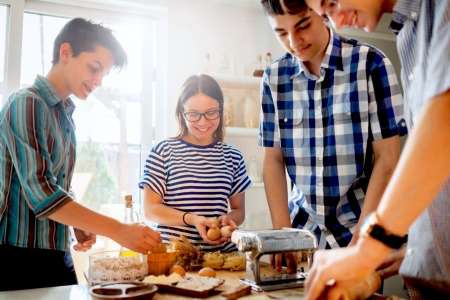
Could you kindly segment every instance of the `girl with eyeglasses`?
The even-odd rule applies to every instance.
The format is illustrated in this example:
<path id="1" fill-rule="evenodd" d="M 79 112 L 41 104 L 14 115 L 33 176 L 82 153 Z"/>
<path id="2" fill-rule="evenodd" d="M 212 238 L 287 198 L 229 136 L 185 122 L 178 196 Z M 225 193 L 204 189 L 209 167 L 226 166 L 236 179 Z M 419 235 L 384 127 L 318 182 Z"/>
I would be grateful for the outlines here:
<path id="1" fill-rule="evenodd" d="M 144 166 L 144 174 L 139 185 L 144 191 L 144 202 L 145 216 L 160 233 L 162 241 L 166 242 L 175 237 L 183 235 L 192 243 L 206 251 L 215 251 L 220 250 L 226 252 L 236 250 L 235 246 L 225 236 L 214 241 L 207 238 L 207 229 L 213 227 L 218 218 L 221 226 L 229 225 L 234 229 L 244 221 L 245 213 L 245 191 L 250 185 L 251 181 L 247 174 L 243 157 L 239 150 L 223 142 L 224 133 L 223 110 L 223 94 L 216 80 L 207 75 L 196 75 L 188 78 L 184 84 L 177 104 L 176 113 L 179 125 L 179 135 L 160 142 L 152 148 Z"/>

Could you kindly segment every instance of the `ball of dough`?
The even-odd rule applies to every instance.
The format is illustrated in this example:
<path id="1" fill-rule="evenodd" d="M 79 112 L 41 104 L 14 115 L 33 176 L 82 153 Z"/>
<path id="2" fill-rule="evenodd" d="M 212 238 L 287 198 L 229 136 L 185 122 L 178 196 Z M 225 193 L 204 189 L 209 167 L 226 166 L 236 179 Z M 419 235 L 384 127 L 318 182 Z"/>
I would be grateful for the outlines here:
<path id="1" fill-rule="evenodd" d="M 216 272 L 211 268 L 209 267 L 205 267 L 201 269 L 200 269 L 198 273 L 198 275 L 206 277 L 214 277 L 216 276 Z"/>
<path id="2" fill-rule="evenodd" d="M 172 273 L 176 273 L 181 276 L 184 277 L 186 272 L 184 268 L 182 266 L 178 265 L 174 265 L 170 270 L 171 275 Z"/>

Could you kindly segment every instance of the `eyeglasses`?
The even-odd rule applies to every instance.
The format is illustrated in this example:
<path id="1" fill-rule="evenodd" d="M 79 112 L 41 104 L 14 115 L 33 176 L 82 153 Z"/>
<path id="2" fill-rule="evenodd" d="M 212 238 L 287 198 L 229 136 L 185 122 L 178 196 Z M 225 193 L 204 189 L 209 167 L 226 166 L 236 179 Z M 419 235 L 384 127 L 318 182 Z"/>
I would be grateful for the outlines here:
<path id="1" fill-rule="evenodd" d="M 207 120 L 215 120 L 219 118 L 221 114 L 221 111 L 219 110 L 210 110 L 203 113 L 197 112 L 184 112 L 183 114 L 186 120 L 190 122 L 199 122 L 202 116 Z"/>

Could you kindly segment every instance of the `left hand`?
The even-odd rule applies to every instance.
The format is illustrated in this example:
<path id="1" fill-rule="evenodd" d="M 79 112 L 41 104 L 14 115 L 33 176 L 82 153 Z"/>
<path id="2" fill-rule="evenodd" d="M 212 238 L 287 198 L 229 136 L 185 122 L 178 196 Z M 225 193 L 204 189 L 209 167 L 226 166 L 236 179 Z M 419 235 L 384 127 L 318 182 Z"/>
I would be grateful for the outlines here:
<path id="1" fill-rule="evenodd" d="M 73 247 L 76 251 L 82 251 L 84 252 L 88 250 L 92 247 L 92 245 L 96 243 L 96 235 L 76 228 L 74 228 L 74 231 L 77 242 Z"/>
<path id="2" fill-rule="evenodd" d="M 386 279 L 394 275 L 398 274 L 400 266 L 405 256 L 406 250 L 406 245 L 403 246 L 403 247 L 398 250 L 396 250 L 389 254 L 388 256 L 378 268 L 377 270 L 380 275 L 381 279 Z"/>
<path id="3" fill-rule="evenodd" d="M 329 250 L 320 250 L 315 253 L 314 258 L 314 262 L 305 284 L 307 299 L 312 300 L 319 299 L 320 296 L 326 289 L 327 284 L 331 281 L 335 281 L 337 284 L 346 286 L 345 282 L 356 282 L 361 281 L 375 270 L 378 265 L 380 265 L 384 258 L 388 254 L 389 249 L 377 241 L 367 238 L 359 238 L 357 245 L 344 248 Z"/>
<path id="4" fill-rule="evenodd" d="M 223 215 L 218 218 L 221 227 L 226 226 L 231 226 L 232 230 L 235 230 L 237 227 L 236 223 L 234 221 L 229 215 Z"/>

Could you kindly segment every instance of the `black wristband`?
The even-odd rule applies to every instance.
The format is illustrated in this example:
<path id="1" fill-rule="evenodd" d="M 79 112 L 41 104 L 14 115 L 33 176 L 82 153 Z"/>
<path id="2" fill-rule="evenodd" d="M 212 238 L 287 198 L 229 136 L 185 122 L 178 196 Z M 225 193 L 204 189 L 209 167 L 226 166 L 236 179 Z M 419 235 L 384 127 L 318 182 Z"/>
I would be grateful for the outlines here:
<path id="1" fill-rule="evenodd" d="M 191 226 L 191 225 L 187 223 L 185 218 L 186 216 L 189 212 L 184 212 L 182 216 L 183 223 L 187 226 Z"/>

